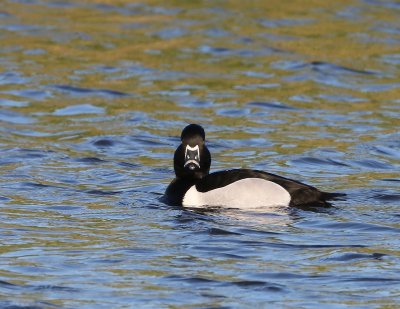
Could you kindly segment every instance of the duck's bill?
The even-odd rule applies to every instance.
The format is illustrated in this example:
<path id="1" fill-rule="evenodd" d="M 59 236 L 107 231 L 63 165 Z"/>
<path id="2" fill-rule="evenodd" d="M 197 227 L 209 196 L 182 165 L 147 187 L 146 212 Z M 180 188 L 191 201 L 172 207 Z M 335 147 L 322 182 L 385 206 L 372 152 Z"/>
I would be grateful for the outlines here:
<path id="1" fill-rule="evenodd" d="M 190 170 L 200 169 L 200 165 L 198 161 L 194 160 L 189 160 L 185 162 L 184 167 Z"/>

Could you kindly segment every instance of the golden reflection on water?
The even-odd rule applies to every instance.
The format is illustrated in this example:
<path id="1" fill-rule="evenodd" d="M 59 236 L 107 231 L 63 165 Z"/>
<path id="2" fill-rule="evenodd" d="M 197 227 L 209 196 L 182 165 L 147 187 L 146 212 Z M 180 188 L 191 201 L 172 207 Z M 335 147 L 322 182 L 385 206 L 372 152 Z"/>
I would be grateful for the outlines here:
<path id="1" fill-rule="evenodd" d="M 90 137 L 109 135 L 130 135 L 132 127 L 127 124 L 131 112 L 150 114 L 154 123 L 170 122 L 169 126 L 160 125 L 145 129 L 156 135 L 177 136 L 180 129 L 173 122 L 199 122 L 225 128 L 208 132 L 210 143 L 224 138 L 244 141 L 253 138 L 261 138 L 272 142 L 255 146 L 256 156 L 271 153 L 285 155 L 301 154 L 316 148 L 333 148 L 346 153 L 356 144 L 374 141 L 376 136 L 368 133 L 369 128 L 355 133 L 351 123 L 376 126 L 381 136 L 390 135 L 398 124 L 398 118 L 391 116 L 400 94 L 398 70 L 390 64 L 382 61 L 384 55 L 398 54 L 398 44 L 392 43 L 394 35 L 383 28 L 395 27 L 398 15 L 396 10 L 389 10 L 383 6 L 361 5 L 355 1 L 291 1 L 290 6 L 280 1 L 252 1 L 249 5 L 232 0 L 220 4 L 180 1 L 169 2 L 95 1 L 71 2 L 62 6 L 44 1 L 39 4 L 28 4 L 6 1 L 1 10 L 8 14 L 3 20 L 2 40 L 4 60 L 1 64 L 3 70 L 17 70 L 27 81 L 19 84 L 7 83 L 1 85 L 3 99 L 29 102 L 24 106 L 9 109 L 30 117 L 34 123 L 5 123 L 8 132 L 0 141 L 13 145 L 13 135 L 18 137 L 16 147 L 23 140 L 26 146 L 52 149 L 56 143 L 78 143 Z M 105 114 L 63 116 L 56 113 L 64 108 L 89 102 L 94 106 L 104 108 Z M 104 89 L 121 92 L 127 96 L 112 96 L 71 92 L 59 89 L 56 85 L 70 85 L 85 89 Z M 215 154 L 216 161 L 234 166 L 241 163 L 242 158 L 236 158 L 234 153 L 249 151 L 249 144 L 226 150 L 227 157 Z M 246 104 L 253 101 L 280 102 L 294 108 L 283 112 L 263 109 Z M 169 160 L 141 156 L 138 160 L 147 166 L 159 163 L 161 167 L 170 164 Z M 368 73 L 335 72 L 338 68 L 325 69 L 312 63 L 329 63 L 340 67 Z M 14 92 L 24 90 L 42 90 L 40 99 Z M 190 102 L 197 101 L 212 102 L 200 108 Z M 296 64 L 309 66 L 305 73 L 295 69 Z M 315 78 L 331 80 L 332 84 L 320 84 Z M 157 150 L 165 155 L 172 145 Z M 76 155 L 70 148 L 61 146 L 66 153 Z M 336 112 L 349 118 L 335 120 Z M 225 48 L 226 52 L 213 52 L 213 48 Z M 236 109 L 240 112 L 237 116 L 228 114 Z M 91 152 L 85 149 L 82 154 L 90 156 Z M 242 163 L 252 165 L 254 160 Z M 349 87 L 345 86 L 347 81 L 353 84 Z M 252 132 L 244 128 L 255 128 Z"/>

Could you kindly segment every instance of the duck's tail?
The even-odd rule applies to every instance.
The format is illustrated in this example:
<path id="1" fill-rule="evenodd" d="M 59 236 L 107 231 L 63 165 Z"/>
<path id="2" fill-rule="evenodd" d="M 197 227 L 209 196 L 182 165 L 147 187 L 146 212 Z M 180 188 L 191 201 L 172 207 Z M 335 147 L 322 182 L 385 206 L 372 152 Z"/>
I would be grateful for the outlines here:
<path id="1" fill-rule="evenodd" d="M 326 200 L 345 200 L 345 198 L 347 195 L 348 194 L 337 192 L 332 193 L 330 192 L 322 192 L 322 197 Z"/>

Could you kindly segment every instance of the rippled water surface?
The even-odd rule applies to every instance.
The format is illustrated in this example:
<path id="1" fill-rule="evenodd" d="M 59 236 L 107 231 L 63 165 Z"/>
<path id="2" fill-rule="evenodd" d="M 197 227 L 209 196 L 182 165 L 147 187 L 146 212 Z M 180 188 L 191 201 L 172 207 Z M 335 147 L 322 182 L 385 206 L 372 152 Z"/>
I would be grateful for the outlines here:
<path id="1" fill-rule="evenodd" d="M 92 1 L 2 0 L 0 8 L 0 265 L 0 307 L 25 308 L 321 308 L 397 308 L 400 304 L 400 8 L 397 1 L 151 1 L 98 0 Z M 199 212 L 165 206 L 159 199 L 173 177 L 172 158 L 182 128 L 193 121 L 206 127 L 209 148 L 213 156 L 213 170 L 241 167 L 265 170 L 308 183 L 324 190 L 346 192 L 348 199 L 336 202 L 332 209 L 312 210 L 242 211 L 233 209 Z"/>

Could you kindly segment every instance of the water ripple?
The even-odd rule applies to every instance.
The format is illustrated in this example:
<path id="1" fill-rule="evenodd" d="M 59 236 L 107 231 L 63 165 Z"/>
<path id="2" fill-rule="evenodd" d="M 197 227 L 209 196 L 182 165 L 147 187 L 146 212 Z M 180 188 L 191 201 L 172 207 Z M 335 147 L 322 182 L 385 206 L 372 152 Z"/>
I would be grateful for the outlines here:
<path id="1" fill-rule="evenodd" d="M 66 92 L 70 94 L 79 95 L 96 95 L 103 96 L 116 97 L 120 97 L 129 96 L 129 94 L 122 92 L 114 90 L 104 89 L 95 89 L 78 87 L 67 85 L 54 85 L 53 88 Z"/>

